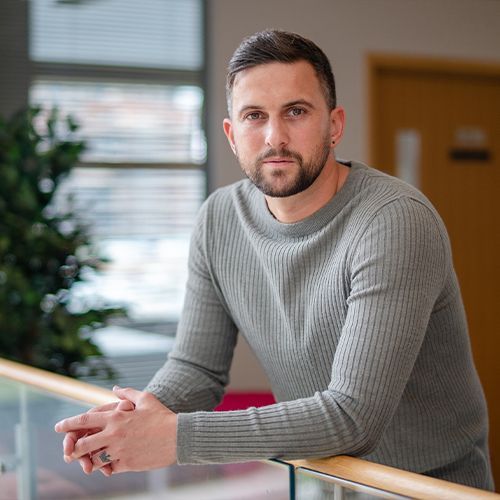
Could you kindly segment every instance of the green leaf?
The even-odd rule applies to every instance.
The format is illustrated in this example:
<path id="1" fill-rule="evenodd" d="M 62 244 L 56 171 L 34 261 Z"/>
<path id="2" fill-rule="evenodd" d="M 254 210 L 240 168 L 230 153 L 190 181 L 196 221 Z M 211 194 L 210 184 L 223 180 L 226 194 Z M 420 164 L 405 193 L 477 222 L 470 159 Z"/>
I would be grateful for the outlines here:
<path id="1" fill-rule="evenodd" d="M 75 282 L 82 281 L 85 267 L 98 268 L 104 261 L 92 253 L 92 245 L 87 228 L 81 226 L 71 213 L 60 217 L 47 216 L 46 206 L 51 202 L 60 184 L 76 165 L 85 146 L 83 142 L 72 139 L 78 129 L 77 120 L 72 117 L 63 118 L 56 109 L 44 110 L 39 107 L 32 107 L 17 113 L 8 119 L 0 116 L 0 356 L 72 376 L 82 373 L 84 367 L 110 375 L 111 371 L 103 358 L 96 365 L 101 353 L 87 333 L 104 324 L 117 314 L 125 314 L 123 309 L 90 309 L 78 314 L 69 309 L 68 294 Z M 61 224 L 64 220 L 74 223 L 74 230 L 62 233 Z M 46 189 L 47 184 L 53 183 L 54 189 Z"/>

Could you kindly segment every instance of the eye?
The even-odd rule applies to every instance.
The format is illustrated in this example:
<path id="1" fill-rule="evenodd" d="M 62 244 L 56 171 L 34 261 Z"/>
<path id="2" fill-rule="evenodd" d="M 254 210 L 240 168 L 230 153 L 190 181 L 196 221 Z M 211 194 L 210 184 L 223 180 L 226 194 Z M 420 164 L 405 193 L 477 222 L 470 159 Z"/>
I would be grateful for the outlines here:
<path id="1" fill-rule="evenodd" d="M 302 115 L 306 113 L 306 110 L 302 108 L 297 107 L 293 107 L 288 110 L 288 114 L 293 117 L 297 117 Z"/>
<path id="2" fill-rule="evenodd" d="M 261 112 L 255 111 L 253 112 L 251 112 L 246 115 L 245 115 L 244 119 L 247 120 L 254 121 L 260 119 L 262 116 Z"/>

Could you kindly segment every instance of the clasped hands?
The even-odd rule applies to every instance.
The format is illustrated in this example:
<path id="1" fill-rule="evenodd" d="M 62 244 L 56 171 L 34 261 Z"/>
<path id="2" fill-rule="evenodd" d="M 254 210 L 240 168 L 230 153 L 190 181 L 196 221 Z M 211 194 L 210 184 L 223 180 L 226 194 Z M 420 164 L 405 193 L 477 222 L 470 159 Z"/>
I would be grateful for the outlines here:
<path id="1" fill-rule="evenodd" d="M 88 474 L 99 469 L 104 475 L 109 476 L 113 473 L 148 470 L 167 466 L 176 462 L 176 440 L 177 416 L 159 401 L 153 394 L 129 388 L 124 389 L 114 386 L 113 391 L 120 401 L 93 408 L 86 413 L 62 420 L 55 425 L 55 432 L 66 433 L 63 442 L 64 460 L 68 463 L 78 460 L 84 472 Z"/>

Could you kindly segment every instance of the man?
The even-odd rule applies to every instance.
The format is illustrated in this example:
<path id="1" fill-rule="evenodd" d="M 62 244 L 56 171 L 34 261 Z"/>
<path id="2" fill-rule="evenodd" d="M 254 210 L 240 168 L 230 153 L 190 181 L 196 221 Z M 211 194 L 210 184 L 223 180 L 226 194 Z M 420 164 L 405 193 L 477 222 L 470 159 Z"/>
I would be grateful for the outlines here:
<path id="1" fill-rule="evenodd" d="M 115 390 L 122 401 L 58 423 L 55 430 L 68 433 L 63 446 L 67 461 L 79 459 L 86 473 L 99 468 L 106 474 L 166 466 L 173 463 L 204 463 L 233 462 L 276 457 L 291 459 L 347 454 L 481 488 L 492 488 L 487 443 L 487 414 L 483 393 L 472 359 L 463 308 L 444 225 L 429 201 L 412 187 L 357 162 L 336 161 L 334 150 L 342 138 L 345 112 L 336 103 L 334 78 L 327 58 L 315 44 L 293 33 L 267 30 L 245 39 L 230 60 L 227 84 L 229 118 L 224 121 L 224 132 L 248 179 L 214 192 L 202 207 L 191 243 L 186 298 L 175 347 L 167 362 L 143 392 L 127 389 Z M 210 412 L 222 398 L 238 330 L 245 336 L 265 369 L 278 404 L 234 412 Z"/>

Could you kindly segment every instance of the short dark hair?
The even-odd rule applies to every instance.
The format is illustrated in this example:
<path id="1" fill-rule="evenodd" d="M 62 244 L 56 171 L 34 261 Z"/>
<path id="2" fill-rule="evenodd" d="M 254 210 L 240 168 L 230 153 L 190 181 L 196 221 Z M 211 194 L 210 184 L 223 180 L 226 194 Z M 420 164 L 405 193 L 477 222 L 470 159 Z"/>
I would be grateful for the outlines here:
<path id="1" fill-rule="evenodd" d="M 236 76 L 240 72 L 246 69 L 260 65 L 274 62 L 291 63 L 302 60 L 309 62 L 315 70 L 326 98 L 327 102 L 331 109 L 336 108 L 336 94 L 334 77 L 329 60 L 322 50 L 313 42 L 295 33 L 279 30 L 265 30 L 254 34 L 244 39 L 233 55 L 229 63 L 226 84 L 226 96 L 229 114 L 231 111 L 232 92 Z"/>

